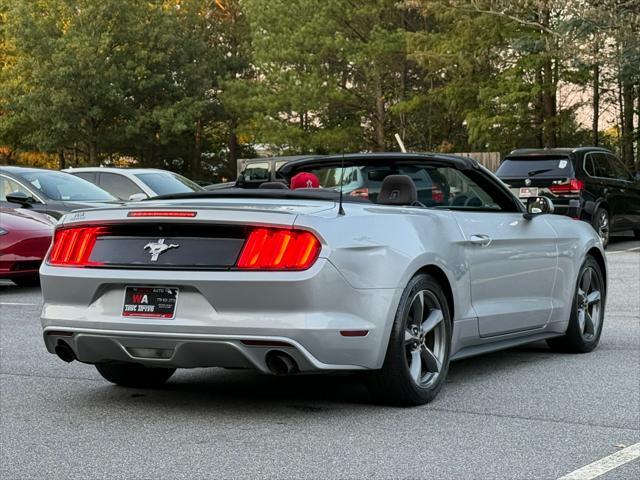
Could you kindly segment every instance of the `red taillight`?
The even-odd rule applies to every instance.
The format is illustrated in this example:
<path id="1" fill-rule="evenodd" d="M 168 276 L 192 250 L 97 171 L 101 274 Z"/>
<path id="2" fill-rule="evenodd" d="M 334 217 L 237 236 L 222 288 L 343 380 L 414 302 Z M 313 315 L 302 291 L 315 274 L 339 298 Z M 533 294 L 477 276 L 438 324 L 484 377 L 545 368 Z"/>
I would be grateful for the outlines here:
<path id="1" fill-rule="evenodd" d="M 268 270 L 304 270 L 310 267 L 317 259 L 320 249 L 320 241 L 311 233 L 306 231 L 275 228 L 259 228 L 252 230 L 244 246 L 236 266 L 241 269 Z"/>
<path id="2" fill-rule="evenodd" d="M 192 218 L 196 216 L 198 212 L 188 211 L 162 211 L 130 211 L 127 216 L 130 217 L 161 217 L 184 218 Z"/>
<path id="3" fill-rule="evenodd" d="M 104 231 L 104 227 L 82 227 L 76 228 L 59 229 L 55 232 L 53 244 L 48 262 L 53 265 L 60 266 L 84 266 L 101 265 L 101 262 L 90 262 L 89 259 L 97 238 Z"/>
<path id="4" fill-rule="evenodd" d="M 584 181 L 577 179 L 572 179 L 567 183 L 556 185 L 552 185 L 549 187 L 549 191 L 555 194 L 579 194 L 583 190 L 584 186 Z"/>

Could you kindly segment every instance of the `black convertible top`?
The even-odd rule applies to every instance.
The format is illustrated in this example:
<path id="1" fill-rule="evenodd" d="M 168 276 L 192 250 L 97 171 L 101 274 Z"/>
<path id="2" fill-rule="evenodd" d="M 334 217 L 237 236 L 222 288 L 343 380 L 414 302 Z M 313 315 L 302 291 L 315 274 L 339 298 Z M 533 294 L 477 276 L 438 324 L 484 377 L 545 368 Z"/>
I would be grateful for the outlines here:
<path id="1" fill-rule="evenodd" d="M 381 163 L 422 162 L 428 162 L 436 165 L 447 166 L 462 170 L 473 168 L 477 168 L 478 164 L 475 160 L 468 158 L 459 156 L 434 153 L 414 153 L 383 152 L 379 153 L 354 153 L 342 155 L 307 157 L 290 161 L 285 164 L 276 172 L 284 178 L 289 178 L 298 171 L 316 167 L 321 167 L 331 165 L 337 166 L 341 165 L 343 161 L 346 166 L 358 165 L 373 165 Z"/>

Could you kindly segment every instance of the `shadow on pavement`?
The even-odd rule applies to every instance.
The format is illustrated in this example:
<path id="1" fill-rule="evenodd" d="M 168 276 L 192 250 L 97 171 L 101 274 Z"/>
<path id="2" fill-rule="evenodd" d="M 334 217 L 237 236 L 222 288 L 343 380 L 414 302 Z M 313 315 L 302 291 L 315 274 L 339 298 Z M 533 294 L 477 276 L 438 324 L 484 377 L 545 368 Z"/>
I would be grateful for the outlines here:
<path id="1" fill-rule="evenodd" d="M 120 407 L 166 408 L 179 410 L 181 414 L 211 409 L 236 414 L 254 414 L 266 409 L 270 411 L 282 408 L 292 411 L 318 413 L 342 409 L 354 405 L 377 407 L 367 390 L 361 374 L 302 375 L 277 377 L 265 375 L 252 371 L 212 369 L 180 371 L 161 389 L 133 389 L 111 386 L 105 382 L 98 390 L 90 389 L 85 394 L 92 397 L 91 403 L 107 401 L 111 403 L 117 402 Z M 511 374 L 515 371 L 528 368 L 533 363 L 552 361 L 559 355 L 551 352 L 544 343 L 538 343 L 463 360 L 451 364 L 444 391 L 456 384 L 483 382 L 483 377 L 494 376 L 504 369 Z M 431 405 L 437 406 L 442 399 L 442 393 Z"/>

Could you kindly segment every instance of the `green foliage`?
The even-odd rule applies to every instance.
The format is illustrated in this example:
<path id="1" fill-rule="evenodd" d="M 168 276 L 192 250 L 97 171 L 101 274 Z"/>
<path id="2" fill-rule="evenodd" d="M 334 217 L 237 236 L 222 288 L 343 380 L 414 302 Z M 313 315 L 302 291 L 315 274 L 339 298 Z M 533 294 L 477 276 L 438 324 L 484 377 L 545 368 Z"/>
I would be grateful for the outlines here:
<path id="1" fill-rule="evenodd" d="M 79 159 L 80 163 L 102 164 L 126 155 L 144 166 L 161 166 L 184 171 L 197 178 L 229 178 L 235 171 L 235 158 L 254 155 L 253 146 L 264 144 L 283 153 L 330 152 L 395 149 L 394 133 L 399 133 L 409 149 L 451 151 L 490 150 L 507 151 L 516 147 L 589 143 L 589 131 L 577 121 L 579 103 L 564 105 L 556 98 L 566 84 L 592 89 L 594 66 L 600 66 L 603 100 L 599 110 L 618 108 L 617 85 L 623 86 L 626 109 L 620 116 L 622 149 L 628 155 L 640 93 L 640 15 L 629 1 L 610 9 L 600 1 L 507 0 L 268 0 L 0 0 L 0 145 L 12 151 L 37 151 Z"/>

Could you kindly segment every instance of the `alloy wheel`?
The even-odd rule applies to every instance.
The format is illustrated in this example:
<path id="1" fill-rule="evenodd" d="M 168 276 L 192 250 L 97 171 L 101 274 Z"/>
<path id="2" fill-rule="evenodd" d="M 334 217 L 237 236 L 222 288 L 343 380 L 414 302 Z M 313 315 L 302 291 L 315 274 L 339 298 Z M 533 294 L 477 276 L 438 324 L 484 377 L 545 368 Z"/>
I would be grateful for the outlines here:
<path id="1" fill-rule="evenodd" d="M 405 322 L 405 334 L 404 338 L 405 350 L 405 356 L 410 376 L 419 387 L 428 387 L 436 381 L 442 369 L 445 359 L 446 350 L 445 346 L 446 336 L 444 324 L 444 318 L 441 305 L 435 294 L 427 290 L 421 290 L 415 294 L 406 315 Z"/>
<path id="2" fill-rule="evenodd" d="M 582 335 L 585 340 L 590 340 L 597 334 L 601 318 L 601 297 L 602 299 L 600 280 L 598 276 L 592 267 L 588 266 L 583 271 L 579 281 L 576 299 L 577 305 L 578 325 Z"/>
<path id="3" fill-rule="evenodd" d="M 606 245 L 609 239 L 609 219 L 607 211 L 603 209 L 600 213 L 597 220 L 597 232 L 601 239 L 603 244 Z"/>

